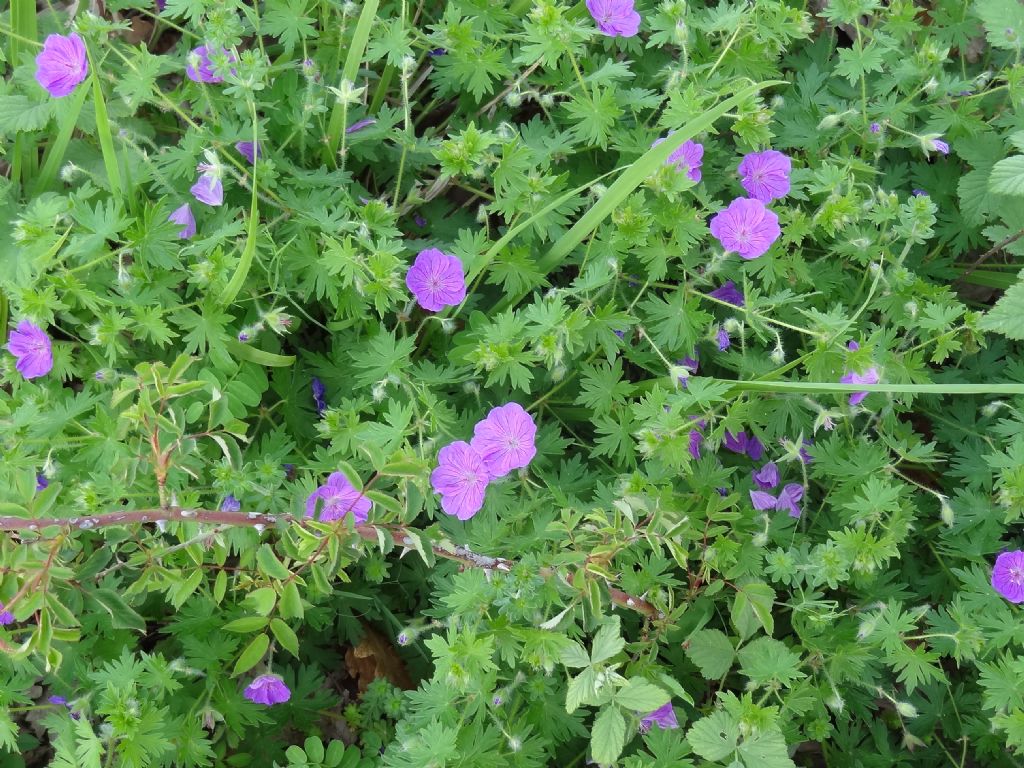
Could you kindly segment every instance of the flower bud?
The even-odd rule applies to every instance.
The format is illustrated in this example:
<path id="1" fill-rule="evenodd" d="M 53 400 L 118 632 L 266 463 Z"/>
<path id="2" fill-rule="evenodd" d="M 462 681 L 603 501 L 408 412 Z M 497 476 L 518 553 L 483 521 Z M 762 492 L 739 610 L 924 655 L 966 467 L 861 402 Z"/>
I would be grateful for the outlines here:
<path id="1" fill-rule="evenodd" d="M 838 114 L 831 114 L 822 119 L 817 126 L 817 130 L 821 131 L 825 130 L 829 130 L 837 126 L 843 120 L 842 115 Z"/>
<path id="2" fill-rule="evenodd" d="M 940 507 L 940 520 L 948 527 L 952 527 L 955 519 L 955 514 L 953 509 L 946 498 L 943 496 Z"/>
<path id="3" fill-rule="evenodd" d="M 918 717 L 918 712 L 912 704 L 908 702 L 895 702 L 895 707 L 900 716 L 907 719 L 912 719 Z"/>

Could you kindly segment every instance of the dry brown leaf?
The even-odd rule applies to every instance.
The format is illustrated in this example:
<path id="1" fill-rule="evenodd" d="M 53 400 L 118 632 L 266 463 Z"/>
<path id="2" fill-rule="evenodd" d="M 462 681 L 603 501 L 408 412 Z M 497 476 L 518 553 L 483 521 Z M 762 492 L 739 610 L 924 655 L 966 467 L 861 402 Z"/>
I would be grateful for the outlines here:
<path id="1" fill-rule="evenodd" d="M 414 687 L 403 662 L 391 642 L 367 625 L 363 624 L 364 634 L 362 639 L 357 645 L 346 650 L 345 661 L 349 673 L 357 682 L 359 692 L 363 693 L 376 678 L 385 678 L 394 685 L 405 690 L 410 690 Z"/>

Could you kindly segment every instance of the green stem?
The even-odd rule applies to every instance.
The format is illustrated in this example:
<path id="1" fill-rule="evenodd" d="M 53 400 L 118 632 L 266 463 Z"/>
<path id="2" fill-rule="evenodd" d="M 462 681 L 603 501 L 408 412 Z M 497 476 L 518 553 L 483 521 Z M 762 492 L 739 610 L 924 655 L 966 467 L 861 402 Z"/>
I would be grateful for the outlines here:
<path id="1" fill-rule="evenodd" d="M 376 17 L 379 0 L 366 0 L 359 17 L 349 47 L 342 73 L 342 80 L 355 83 L 373 22 Z M 339 101 L 334 106 L 328 126 L 327 142 L 324 148 L 324 161 L 330 161 L 336 165 L 335 154 L 338 149 L 345 126 L 343 104 Z"/>

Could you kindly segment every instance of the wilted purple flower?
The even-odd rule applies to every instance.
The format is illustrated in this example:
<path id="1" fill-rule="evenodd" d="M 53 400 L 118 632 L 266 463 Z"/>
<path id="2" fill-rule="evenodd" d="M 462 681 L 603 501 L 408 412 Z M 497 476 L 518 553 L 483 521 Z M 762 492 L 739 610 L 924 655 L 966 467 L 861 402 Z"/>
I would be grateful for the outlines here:
<path id="1" fill-rule="evenodd" d="M 797 518 L 801 517 L 801 510 L 797 503 L 802 499 L 804 492 L 803 486 L 797 483 L 789 483 L 780 492 L 776 509 L 781 511 L 783 510 L 787 511 L 790 517 Z"/>
<path id="2" fill-rule="evenodd" d="M 467 520 L 473 517 L 482 506 L 490 476 L 484 459 L 470 444 L 463 441 L 457 441 L 439 450 L 438 465 L 432 472 L 430 479 L 434 491 L 441 495 L 441 507 L 445 513 L 456 517 L 460 520 Z"/>
<path id="3" fill-rule="evenodd" d="M 721 286 L 708 294 L 711 297 L 738 307 L 744 307 L 744 297 L 742 292 L 736 288 L 734 282 L 730 280 L 725 283 Z"/>
<path id="4" fill-rule="evenodd" d="M 848 372 L 840 378 L 839 382 L 843 384 L 866 384 L 870 385 L 877 384 L 880 379 L 879 373 L 876 367 L 872 366 L 866 372 L 862 374 L 853 371 Z M 868 391 L 852 393 L 849 398 L 849 404 L 852 406 L 860 404 L 867 396 Z"/>
<path id="5" fill-rule="evenodd" d="M 670 700 L 669 702 L 644 716 L 641 720 L 640 725 L 640 731 L 647 732 L 654 724 L 664 730 L 677 729 L 679 725 Z"/>
<path id="6" fill-rule="evenodd" d="M 466 298 L 466 286 L 465 277 L 461 261 L 454 255 L 446 254 L 435 248 L 420 251 L 406 276 L 406 284 L 415 297 L 420 306 L 429 311 L 438 311 L 447 306 L 457 306 Z"/>
<path id="7" fill-rule="evenodd" d="M 155 3 L 157 9 L 162 12 L 166 7 L 166 0 L 156 0 Z"/>
<path id="8" fill-rule="evenodd" d="M 327 408 L 327 404 L 325 399 L 326 389 L 322 381 L 315 377 L 311 381 L 311 388 L 314 402 L 318 415 L 322 415 Z"/>
<path id="9" fill-rule="evenodd" d="M 50 339 L 43 330 L 28 320 L 23 320 L 10 332 L 7 348 L 17 359 L 16 368 L 26 380 L 42 376 L 48 373 L 53 367 L 52 347 Z"/>
<path id="10" fill-rule="evenodd" d="M 475 425 L 471 446 L 483 459 L 489 475 L 492 479 L 503 477 L 514 469 L 525 468 L 536 455 L 535 439 L 537 427 L 529 413 L 518 403 L 513 402 L 491 409 L 486 418 Z"/>
<path id="11" fill-rule="evenodd" d="M 35 79 L 52 97 L 59 98 L 70 94 L 88 76 L 88 62 L 85 44 L 76 32 L 66 36 L 52 34 L 47 36 L 42 51 L 36 56 L 36 66 Z"/>
<path id="12" fill-rule="evenodd" d="M 723 443 L 724 447 L 733 452 L 747 455 L 755 461 L 759 461 L 763 454 L 764 447 L 760 440 L 755 436 L 746 434 L 745 430 L 742 430 L 734 435 L 726 431 L 724 435 Z"/>
<path id="13" fill-rule="evenodd" d="M 767 209 L 761 201 L 755 199 L 737 198 L 724 210 L 716 214 L 710 222 L 710 231 L 726 251 L 736 251 L 743 259 L 754 259 L 764 254 L 782 233 L 775 213 Z"/>
<path id="14" fill-rule="evenodd" d="M 717 331 L 716 338 L 719 350 L 724 351 L 728 349 L 731 345 L 731 340 L 729 334 L 725 329 L 724 326 L 719 326 Z"/>
<path id="15" fill-rule="evenodd" d="M 773 462 L 768 462 L 759 469 L 752 473 L 753 480 L 758 485 L 761 490 L 769 490 L 774 488 L 778 485 L 780 477 L 777 465 Z"/>
<path id="16" fill-rule="evenodd" d="M 880 123 L 876 121 L 871 123 L 869 127 L 870 132 L 876 134 L 880 132 L 881 128 Z"/>
<path id="17" fill-rule="evenodd" d="M 47 698 L 48 703 L 55 705 L 62 706 L 67 706 L 67 700 L 65 697 L 59 696 L 54 695 Z"/>
<path id="18" fill-rule="evenodd" d="M 1024 602 L 1024 551 L 1019 550 L 1000 553 L 995 562 L 992 573 L 991 584 L 995 591 L 1010 602 L 1018 604 Z"/>
<path id="19" fill-rule="evenodd" d="M 228 494 L 221 503 L 220 510 L 226 512 L 236 512 L 240 511 L 241 507 L 239 500 L 232 494 Z"/>
<path id="20" fill-rule="evenodd" d="M 255 163 L 255 158 L 262 157 L 262 149 L 259 144 L 249 141 L 240 141 L 235 144 L 236 150 L 251 164 Z"/>
<path id="21" fill-rule="evenodd" d="M 504 698 L 499 694 L 494 694 L 492 698 L 492 706 L 497 707 L 502 706 L 504 702 Z"/>
<path id="22" fill-rule="evenodd" d="M 670 154 L 665 163 L 667 165 L 675 165 L 678 172 L 685 172 L 688 178 L 695 182 L 701 181 L 701 170 L 704 148 L 702 144 L 688 140 Z M 664 142 L 667 138 L 659 138 L 653 142 L 652 147 L 657 146 Z"/>
<path id="23" fill-rule="evenodd" d="M 765 491 L 757 490 L 751 490 L 749 495 L 753 506 L 756 510 L 766 510 L 775 508 L 778 500 L 774 495 Z"/>
<path id="24" fill-rule="evenodd" d="M 641 18 L 634 8 L 634 0 L 586 0 L 586 5 L 600 32 L 611 37 L 619 36 L 631 37 L 637 34 Z"/>
<path id="25" fill-rule="evenodd" d="M 764 203 L 785 197 L 790 191 L 791 160 L 788 156 L 775 150 L 766 151 L 747 154 L 739 164 L 738 171 L 741 177 L 741 184 L 750 197 Z"/>
<path id="26" fill-rule="evenodd" d="M 214 72 L 213 65 L 209 57 L 210 52 L 206 45 L 195 48 L 188 56 L 188 62 L 186 68 L 186 74 L 192 81 L 205 83 L 220 83 L 224 80 Z M 235 60 L 233 55 L 227 48 L 222 48 L 223 53 L 232 64 Z"/>
<path id="27" fill-rule="evenodd" d="M 314 517 L 318 499 L 323 499 L 323 507 L 319 518 L 321 522 L 333 522 L 350 513 L 357 524 L 365 523 L 373 503 L 360 491 L 355 488 L 342 472 L 334 472 L 329 475 L 326 483 L 315 490 L 308 498 L 306 504 L 306 517 Z"/>
<path id="28" fill-rule="evenodd" d="M 14 622 L 15 618 L 13 614 L 5 608 L 4 603 L 0 602 L 0 626 L 8 625 Z"/>
<path id="29" fill-rule="evenodd" d="M 813 459 L 807 451 L 805 447 L 813 446 L 813 441 L 805 438 L 803 441 L 803 446 L 800 448 L 799 453 L 801 460 L 805 465 L 812 463 Z"/>
<path id="30" fill-rule="evenodd" d="M 430 49 L 429 54 L 432 57 L 436 57 L 444 55 L 447 53 L 446 49 L 442 47 Z"/>
<path id="31" fill-rule="evenodd" d="M 346 129 L 346 134 L 353 134 L 377 123 L 377 121 L 372 118 L 364 118 L 354 123 Z"/>
<path id="32" fill-rule="evenodd" d="M 220 206 L 223 202 L 223 184 L 218 173 L 211 171 L 207 171 L 202 173 L 197 181 L 190 189 L 191 193 L 198 201 L 211 206 Z"/>
<path id="33" fill-rule="evenodd" d="M 246 343 L 250 341 L 251 337 L 251 333 L 247 330 L 244 329 L 238 333 L 237 337 L 238 341 L 242 343 Z"/>
<path id="34" fill-rule="evenodd" d="M 37 472 L 37 480 L 36 493 L 46 489 L 49 485 L 49 482 L 45 475 Z"/>
<path id="35" fill-rule="evenodd" d="M 244 697 L 255 703 L 270 706 L 286 702 L 291 698 L 291 692 L 279 676 L 272 674 L 265 674 L 257 677 L 244 689 Z"/>
<path id="36" fill-rule="evenodd" d="M 701 459 L 701 447 L 703 443 L 703 433 L 698 429 L 689 430 L 688 437 L 688 451 L 695 461 Z"/>
<path id="37" fill-rule="evenodd" d="M 196 222 L 189 205 L 185 203 L 170 214 L 168 217 L 169 222 L 181 225 L 183 227 L 178 234 L 178 239 L 189 239 L 197 233 Z"/>
<path id="38" fill-rule="evenodd" d="M 694 357 L 688 356 L 680 360 L 677 360 L 677 365 L 684 369 L 683 375 L 678 376 L 678 381 L 681 387 L 685 389 L 688 384 L 688 376 L 697 374 L 699 366 L 699 361 Z M 696 351 L 692 354 L 696 355 Z"/>

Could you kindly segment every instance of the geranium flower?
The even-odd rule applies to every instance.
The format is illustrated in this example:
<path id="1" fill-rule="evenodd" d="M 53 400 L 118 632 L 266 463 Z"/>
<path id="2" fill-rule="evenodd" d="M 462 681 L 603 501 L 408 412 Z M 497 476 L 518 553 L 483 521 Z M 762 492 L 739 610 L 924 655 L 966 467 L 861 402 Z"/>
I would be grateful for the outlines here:
<path id="1" fill-rule="evenodd" d="M 746 434 L 745 430 L 742 430 L 734 435 L 726 431 L 724 435 L 723 443 L 724 447 L 733 452 L 748 455 L 753 461 L 759 461 L 762 457 L 764 448 L 762 442 L 755 436 Z"/>
<path id="2" fill-rule="evenodd" d="M 757 258 L 764 254 L 781 234 L 776 214 L 766 208 L 761 201 L 753 199 L 737 198 L 724 210 L 715 215 L 710 222 L 710 231 L 726 251 L 735 251 L 744 259 L 748 260 Z"/>
<path id="3" fill-rule="evenodd" d="M 535 440 L 536 426 L 531 416 L 517 403 L 512 403 L 491 409 L 486 418 L 475 425 L 471 446 L 484 460 L 491 478 L 503 477 L 514 469 L 526 467 L 536 454 Z"/>
<path id="4" fill-rule="evenodd" d="M 446 254 L 435 248 L 420 251 L 406 276 L 406 284 L 421 307 L 429 311 L 438 311 L 447 306 L 457 306 L 466 298 L 466 286 L 465 277 L 461 261 L 454 255 Z"/>
<path id="5" fill-rule="evenodd" d="M 244 689 L 244 697 L 255 703 L 271 706 L 289 701 L 291 694 L 290 690 L 280 677 L 273 674 L 265 674 L 257 677 Z"/>
<path id="6" fill-rule="evenodd" d="M 731 345 L 731 339 L 724 326 L 719 326 L 716 335 L 716 339 L 719 351 L 726 351 Z"/>
<path id="7" fill-rule="evenodd" d="M 354 487 L 342 472 L 334 472 L 329 475 L 326 483 L 315 490 L 308 498 L 306 504 L 306 517 L 314 517 L 318 498 L 323 500 L 323 507 L 319 518 L 321 522 L 331 522 L 342 518 L 350 512 L 356 525 L 365 523 L 373 503 L 360 491 Z"/>
<path id="8" fill-rule="evenodd" d="M 441 505 L 444 512 L 461 520 L 467 520 L 473 517 L 483 505 L 486 488 L 491 479 L 484 459 L 470 444 L 463 441 L 457 441 L 439 450 L 438 465 L 433 471 L 430 478 L 433 489 L 441 496 Z"/>
<path id="9" fill-rule="evenodd" d="M 26 379 L 36 378 L 49 373 L 53 366 L 52 348 L 50 339 L 43 330 L 28 320 L 23 320 L 10 332 L 7 348 L 17 359 L 16 368 Z"/>
<path id="10" fill-rule="evenodd" d="M 744 297 L 742 292 L 736 288 L 734 282 L 730 280 L 725 283 L 721 286 L 708 294 L 711 297 L 738 307 L 744 307 Z"/>
<path id="11" fill-rule="evenodd" d="M 168 221 L 182 226 L 183 227 L 178 234 L 179 239 L 189 239 L 197 233 L 196 222 L 189 205 L 185 203 L 174 211 L 168 217 Z"/>
<path id="12" fill-rule="evenodd" d="M 777 497 L 763 490 L 751 490 L 749 493 L 752 504 L 756 510 L 770 510 L 787 511 L 790 517 L 799 518 L 802 513 L 798 503 L 802 498 L 804 493 L 804 487 L 796 482 L 785 485 Z"/>
<path id="13" fill-rule="evenodd" d="M 778 485 L 780 477 L 777 465 L 773 462 L 768 462 L 758 470 L 754 471 L 752 475 L 754 482 L 763 490 L 769 490 L 774 488 Z"/>
<path id="14" fill-rule="evenodd" d="M 666 161 L 665 165 L 675 165 L 678 172 L 685 172 L 688 178 L 696 182 L 701 181 L 701 170 L 704 148 L 702 144 L 687 140 L 677 149 L 671 153 Z M 663 137 L 654 141 L 652 147 L 658 146 L 667 139 Z"/>
<path id="15" fill-rule="evenodd" d="M 635 36 L 638 32 L 641 17 L 635 10 L 633 0 L 586 0 L 586 6 L 595 22 L 598 29 L 602 34 L 613 37 L 617 36 L 628 37 Z"/>
<path id="16" fill-rule="evenodd" d="M 256 158 L 262 157 L 262 150 L 258 143 L 247 141 L 240 141 L 234 145 L 237 151 L 251 164 L 255 163 Z"/>
<path id="17" fill-rule="evenodd" d="M 1018 604 L 1024 602 L 1024 551 L 1016 550 L 999 554 L 993 568 L 991 580 L 993 589 L 1008 601 Z"/>
<path id="18" fill-rule="evenodd" d="M 741 179 L 741 184 L 750 197 L 765 203 L 785 197 L 790 191 L 791 160 L 788 156 L 775 150 L 766 151 L 747 154 L 739 164 L 738 169 Z"/>
<path id="19" fill-rule="evenodd" d="M 671 700 L 664 705 L 646 715 L 641 720 L 639 729 L 643 732 L 647 732 L 653 725 L 657 725 L 660 729 L 667 730 L 680 728 L 671 702 Z"/>
<path id="20" fill-rule="evenodd" d="M 77 33 L 73 32 L 67 36 L 52 34 L 47 36 L 42 51 L 36 56 L 36 66 L 35 79 L 52 97 L 59 98 L 70 94 L 88 76 L 88 61 L 85 44 Z"/>
<path id="21" fill-rule="evenodd" d="M 230 512 L 237 512 L 241 510 L 241 505 L 238 499 L 232 494 L 228 494 L 221 503 L 220 508 L 221 511 Z"/>
<path id="22" fill-rule="evenodd" d="M 223 78 L 217 75 L 213 69 L 213 65 L 209 57 L 210 51 L 206 45 L 195 48 L 188 56 L 188 62 L 186 68 L 186 75 L 195 82 L 210 83 L 223 83 Z M 235 62 L 234 55 L 227 48 L 222 48 L 223 53 L 231 64 Z"/>
<path id="23" fill-rule="evenodd" d="M 13 614 L 7 610 L 2 602 L 0 602 L 0 626 L 8 625 L 14 622 L 15 618 Z"/>

